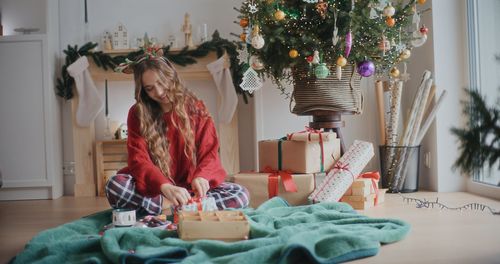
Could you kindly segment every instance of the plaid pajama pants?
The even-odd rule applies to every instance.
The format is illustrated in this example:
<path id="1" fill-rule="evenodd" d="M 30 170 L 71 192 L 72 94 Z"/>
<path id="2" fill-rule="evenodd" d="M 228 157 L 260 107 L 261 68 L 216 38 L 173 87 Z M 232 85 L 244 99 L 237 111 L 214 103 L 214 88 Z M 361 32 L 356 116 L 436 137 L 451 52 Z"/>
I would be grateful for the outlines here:
<path id="1" fill-rule="evenodd" d="M 155 197 L 145 197 L 136 192 L 135 185 L 135 181 L 131 175 L 123 174 L 119 174 L 110 178 L 105 187 L 105 193 L 112 208 L 123 208 L 139 210 L 145 210 L 147 213 L 157 215 L 162 213 L 163 196 L 159 195 Z M 217 206 L 221 211 L 227 208 L 246 208 L 249 204 L 249 195 L 248 190 L 244 187 L 234 183 L 224 182 L 215 188 L 211 189 L 207 192 L 207 196 L 214 198 Z"/>

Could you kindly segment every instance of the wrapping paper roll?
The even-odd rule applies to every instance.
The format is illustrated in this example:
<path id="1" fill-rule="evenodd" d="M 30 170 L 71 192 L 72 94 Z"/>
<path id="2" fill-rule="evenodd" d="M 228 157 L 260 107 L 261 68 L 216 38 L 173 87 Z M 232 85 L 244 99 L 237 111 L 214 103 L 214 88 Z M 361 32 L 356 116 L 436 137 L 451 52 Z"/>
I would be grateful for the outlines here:
<path id="1" fill-rule="evenodd" d="M 334 166 L 334 167 L 327 175 L 325 179 L 322 183 L 309 197 L 310 200 L 314 202 L 322 202 L 326 201 L 333 202 L 338 202 L 359 175 L 370 160 L 374 156 L 374 152 L 372 143 L 356 140 L 353 144 Z"/>

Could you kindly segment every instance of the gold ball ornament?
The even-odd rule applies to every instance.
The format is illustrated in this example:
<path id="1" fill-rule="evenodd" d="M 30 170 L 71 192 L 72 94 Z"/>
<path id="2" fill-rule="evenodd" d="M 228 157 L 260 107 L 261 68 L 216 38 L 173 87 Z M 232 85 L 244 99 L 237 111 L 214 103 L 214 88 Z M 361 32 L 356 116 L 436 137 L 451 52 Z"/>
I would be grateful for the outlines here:
<path id="1" fill-rule="evenodd" d="M 346 57 L 345 59 L 342 55 L 340 55 L 337 60 L 336 62 L 337 66 L 344 67 L 347 63 Z"/>
<path id="2" fill-rule="evenodd" d="M 291 49 L 289 52 L 289 57 L 292 58 L 297 58 L 299 54 L 297 50 L 295 49 Z"/>
<path id="3" fill-rule="evenodd" d="M 274 18 L 278 21 L 280 21 L 284 19 L 285 17 L 285 13 L 281 10 L 277 10 L 274 14 Z"/>
<path id="4" fill-rule="evenodd" d="M 391 77 L 396 78 L 400 75 L 400 72 L 398 68 L 397 67 L 393 67 L 390 71 L 390 73 Z"/>
<path id="5" fill-rule="evenodd" d="M 418 0 L 417 2 L 421 5 L 425 4 L 426 2 L 426 0 Z"/>
<path id="6" fill-rule="evenodd" d="M 245 33 L 241 33 L 240 36 L 239 36 L 242 42 L 246 42 L 246 40 L 247 34 Z"/>
<path id="7" fill-rule="evenodd" d="M 411 55 L 411 51 L 407 49 L 406 49 L 402 51 L 400 55 L 400 58 L 403 59 L 408 59 Z"/>
<path id="8" fill-rule="evenodd" d="M 249 22 L 248 18 L 243 18 L 239 21 L 241 22 L 239 23 L 241 27 L 246 28 L 248 26 Z"/>

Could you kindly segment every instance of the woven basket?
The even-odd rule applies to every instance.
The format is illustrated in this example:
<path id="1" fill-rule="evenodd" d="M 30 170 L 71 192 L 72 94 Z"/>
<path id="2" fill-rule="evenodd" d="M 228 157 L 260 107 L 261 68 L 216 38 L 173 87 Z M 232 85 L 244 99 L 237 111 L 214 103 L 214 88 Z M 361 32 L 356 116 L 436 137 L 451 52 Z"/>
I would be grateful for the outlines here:
<path id="1" fill-rule="evenodd" d="M 349 64 L 342 68 L 342 76 L 341 80 L 336 79 L 335 66 L 327 65 L 330 71 L 330 75 L 323 79 L 317 78 L 310 72 L 306 66 L 292 68 L 292 73 L 294 81 L 294 89 L 291 100 L 296 102 L 291 112 L 298 115 L 306 115 L 312 111 L 322 110 L 339 112 L 357 114 L 361 114 L 363 105 L 363 100 L 360 87 L 361 76 L 355 70 L 353 65 Z"/>

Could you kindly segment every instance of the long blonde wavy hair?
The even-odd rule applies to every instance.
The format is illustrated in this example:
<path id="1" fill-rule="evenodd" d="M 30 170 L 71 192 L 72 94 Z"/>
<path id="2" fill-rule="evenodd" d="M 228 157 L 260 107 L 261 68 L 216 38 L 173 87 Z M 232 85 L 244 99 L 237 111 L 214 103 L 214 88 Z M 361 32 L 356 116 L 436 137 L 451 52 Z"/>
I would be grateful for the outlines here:
<path id="1" fill-rule="evenodd" d="M 148 96 L 146 92 L 143 88 L 142 79 L 142 75 L 149 70 L 155 71 L 158 75 L 162 84 L 167 92 L 168 97 L 171 101 L 172 105 L 171 111 L 179 118 L 177 123 L 173 115 L 171 115 L 171 122 L 174 128 L 178 129 L 185 143 L 184 154 L 191 161 L 194 169 L 197 163 L 196 156 L 196 148 L 194 140 L 195 136 L 192 127 L 189 114 L 195 112 L 194 106 L 196 101 L 198 100 L 194 94 L 185 88 L 178 75 L 176 70 L 170 62 L 163 58 L 158 57 L 145 60 L 134 66 L 135 93 L 136 105 L 136 114 L 140 121 L 140 130 L 141 134 L 146 140 L 152 160 L 159 168 L 165 176 L 169 178 L 174 182 L 170 170 L 171 158 L 168 150 L 169 146 L 166 136 L 168 128 L 163 117 L 164 113 L 159 104 Z"/>

